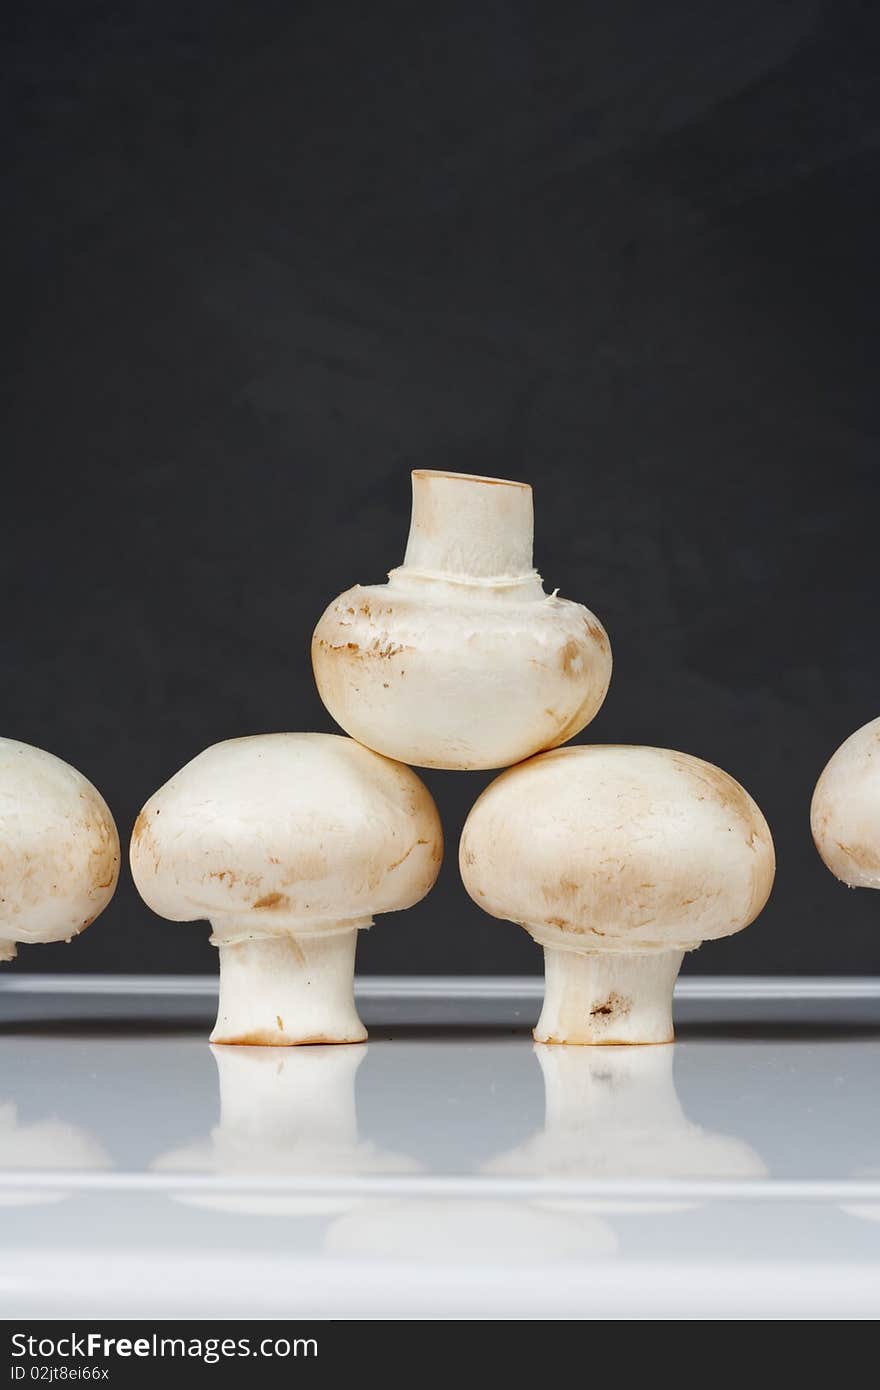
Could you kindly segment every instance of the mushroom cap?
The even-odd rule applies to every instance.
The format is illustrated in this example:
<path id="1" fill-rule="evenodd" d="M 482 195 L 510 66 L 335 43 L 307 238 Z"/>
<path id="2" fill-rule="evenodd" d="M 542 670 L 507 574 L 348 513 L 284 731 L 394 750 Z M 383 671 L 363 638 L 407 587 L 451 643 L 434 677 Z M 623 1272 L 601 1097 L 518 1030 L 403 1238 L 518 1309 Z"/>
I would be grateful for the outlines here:
<path id="1" fill-rule="evenodd" d="M 405 587 L 398 578 L 386 585 L 354 586 L 329 605 L 313 632 L 312 663 L 321 701 L 340 726 L 364 745 L 416 766 L 466 770 L 504 767 L 572 738 L 595 717 L 606 696 L 613 668 L 609 639 L 600 621 L 582 605 L 539 591 L 524 598 L 481 591 Z"/>
<path id="2" fill-rule="evenodd" d="M 151 797 L 136 820 L 131 841 L 131 868 L 139 893 L 157 914 L 176 921 L 232 918 L 241 938 L 291 931 L 314 932 L 345 921 L 361 925 L 374 914 L 406 908 L 420 900 L 434 884 L 442 857 L 442 831 L 434 801 L 416 773 L 341 736 L 307 733 L 281 733 L 240 738 L 215 745 L 198 755 Z"/>
<path id="3" fill-rule="evenodd" d="M 771 834 L 760 809 L 740 785 L 725 772 L 697 758 L 673 750 L 623 746 L 579 746 L 546 752 L 496 778 L 477 800 L 466 821 L 460 844 L 460 872 L 469 895 L 491 915 L 523 924 L 543 944 L 600 952 L 691 949 L 702 941 L 729 935 L 747 926 L 763 908 L 774 880 L 775 860 Z"/>
<path id="4" fill-rule="evenodd" d="M 87 927 L 105 908 L 114 894 L 119 872 L 120 852 L 118 835 L 111 812 L 95 787 L 78 771 L 50 753 L 15 740 L 0 738 L 0 942 L 43 943 L 69 939 Z"/>
<path id="5" fill-rule="evenodd" d="M 511 480 L 418 469 L 412 474 L 413 508 L 404 564 L 392 570 L 385 585 L 353 586 L 327 606 L 313 633 L 311 652 L 316 685 L 325 707 L 344 731 L 373 750 L 412 765 L 461 771 L 505 767 L 569 740 L 593 719 L 607 694 L 612 666 L 610 642 L 599 620 L 584 606 L 546 593 L 532 563 L 533 511 L 531 486 Z"/>
<path id="6" fill-rule="evenodd" d="M 880 888 L 880 717 L 870 722 L 852 734 L 833 755 L 818 780 L 811 803 L 811 829 L 818 852 L 831 872 L 848 886 Z"/>

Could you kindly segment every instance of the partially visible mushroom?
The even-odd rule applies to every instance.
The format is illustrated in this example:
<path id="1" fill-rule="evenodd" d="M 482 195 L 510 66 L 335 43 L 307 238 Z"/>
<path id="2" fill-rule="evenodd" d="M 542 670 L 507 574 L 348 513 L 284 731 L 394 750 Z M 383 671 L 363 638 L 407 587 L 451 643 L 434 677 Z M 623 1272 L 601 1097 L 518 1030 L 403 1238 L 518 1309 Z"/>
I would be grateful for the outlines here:
<path id="1" fill-rule="evenodd" d="M 442 857 L 442 831 L 434 801 L 414 772 L 341 736 L 301 733 L 240 738 L 212 746 L 189 763 L 148 801 L 135 823 L 131 845 L 131 869 L 140 894 L 155 913 L 175 921 L 209 919 L 220 954 L 220 1001 L 213 1043 L 272 1045 L 361 1042 L 367 1036 L 353 1003 L 353 975 L 357 930 L 371 926 L 374 914 L 403 909 L 419 901 L 434 884 Z"/>
<path id="2" fill-rule="evenodd" d="M 672 994 L 685 950 L 743 929 L 758 915 L 768 898 L 776 868 L 769 826 L 752 798 L 725 772 L 692 756 L 665 749 L 617 746 L 581 746 L 545 753 L 503 773 L 480 796 L 467 818 L 460 842 L 460 868 L 465 887 L 475 902 L 491 915 L 521 924 L 545 950 L 545 1002 L 534 1036 L 538 1042 L 597 1044 L 670 1042 L 672 1038 Z"/>
<path id="3" fill-rule="evenodd" d="M 330 604 L 318 623 L 311 643 L 314 672 L 321 699 L 342 728 L 362 743 L 386 755 L 417 766 L 464 770 L 505 766 L 570 739 L 594 718 L 606 695 L 612 670 L 608 637 L 596 617 L 581 605 L 546 594 L 532 562 L 533 513 L 531 487 L 515 481 L 423 470 L 413 473 L 412 520 L 404 563 L 390 572 L 388 584 L 353 587 Z"/>
<path id="4" fill-rule="evenodd" d="M 118 879 L 120 851 L 115 822 L 101 795 L 83 775 L 49 752 L 11 739 L 0 738 L 0 962 L 14 959 L 17 945 L 68 941 L 91 924 L 112 899 Z"/>
<path id="5" fill-rule="evenodd" d="M 850 887 L 880 888 L 880 717 L 854 732 L 834 753 L 818 780 L 811 804 L 811 828 L 816 847 L 826 866 L 837 878 Z"/>

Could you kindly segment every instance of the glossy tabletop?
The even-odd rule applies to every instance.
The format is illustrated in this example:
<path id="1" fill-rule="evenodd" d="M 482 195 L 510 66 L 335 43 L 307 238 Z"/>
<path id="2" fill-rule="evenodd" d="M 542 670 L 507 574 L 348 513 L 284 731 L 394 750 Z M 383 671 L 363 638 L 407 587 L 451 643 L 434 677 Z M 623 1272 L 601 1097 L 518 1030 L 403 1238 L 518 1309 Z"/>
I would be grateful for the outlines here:
<path id="1" fill-rule="evenodd" d="M 30 978 L 8 971 L 0 984 L 0 1295 L 6 1316 L 628 1317 L 871 1317 L 880 1314 L 880 982 L 682 981 L 676 1001 L 677 1042 L 673 1047 L 573 1048 L 536 1046 L 528 1033 L 539 1006 L 539 981 L 362 981 L 359 1004 L 372 1033 L 368 1045 L 293 1049 L 211 1048 L 206 1041 L 214 1001 L 214 982 Z"/>

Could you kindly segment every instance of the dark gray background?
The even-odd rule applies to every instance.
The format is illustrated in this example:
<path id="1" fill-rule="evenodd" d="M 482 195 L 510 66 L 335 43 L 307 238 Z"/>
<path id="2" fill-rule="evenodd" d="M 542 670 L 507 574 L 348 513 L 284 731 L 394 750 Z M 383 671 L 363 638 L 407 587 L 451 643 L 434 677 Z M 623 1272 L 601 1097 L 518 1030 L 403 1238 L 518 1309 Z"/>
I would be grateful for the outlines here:
<path id="1" fill-rule="evenodd" d="M 808 835 L 808 799 L 823 763 L 845 735 L 879 713 L 877 420 L 878 6 L 767 0 L 580 0 L 580 4 L 327 4 L 58 1 L 11 7 L 4 131 L 12 137 L 4 214 L 6 392 L 1 551 L 3 734 L 45 746 L 82 769 L 108 797 L 124 840 L 146 796 L 206 744 L 250 731 L 333 728 L 312 687 L 308 637 L 326 602 L 354 581 L 374 582 L 403 557 L 412 466 L 503 474 L 535 484 L 537 562 L 549 585 L 595 609 L 611 633 L 616 670 L 606 705 L 582 738 L 681 747 L 730 769 L 765 808 L 777 841 L 780 874 L 769 908 L 749 931 L 690 956 L 686 968 L 706 972 L 870 972 L 880 969 L 880 895 L 847 892 L 822 869 Z M 537 971 L 540 954 L 523 932 L 481 915 L 459 885 L 455 850 L 462 819 L 489 775 L 426 774 L 448 832 L 448 855 L 436 891 L 412 912 L 382 919 L 359 947 L 365 972 Z M 111 909 L 73 946 L 22 950 L 18 970 L 186 971 L 216 968 L 206 926 L 164 924 L 140 905 L 126 873 Z"/>

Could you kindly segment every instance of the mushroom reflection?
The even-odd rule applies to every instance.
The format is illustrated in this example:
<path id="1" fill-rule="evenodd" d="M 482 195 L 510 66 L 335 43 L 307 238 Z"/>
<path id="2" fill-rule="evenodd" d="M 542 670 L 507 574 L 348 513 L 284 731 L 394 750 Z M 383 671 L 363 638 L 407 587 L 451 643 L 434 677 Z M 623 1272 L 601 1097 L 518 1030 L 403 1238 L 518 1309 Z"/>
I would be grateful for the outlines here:
<path id="1" fill-rule="evenodd" d="M 325 1250 L 332 1255 L 370 1259 L 459 1264 L 464 1261 L 514 1265 L 520 1261 L 532 1268 L 535 1264 L 607 1256 L 617 1252 L 617 1238 L 611 1226 L 596 1217 L 570 1214 L 532 1203 L 498 1200 L 404 1199 L 368 1201 L 334 1221 L 325 1238 Z"/>
<path id="2" fill-rule="evenodd" d="M 378 1149 L 372 1142 L 359 1140 L 355 1100 L 355 1075 L 367 1052 L 361 1045 L 283 1049 L 255 1047 L 212 1047 L 218 1071 L 220 1096 L 220 1121 L 206 1140 L 166 1153 L 154 1161 L 154 1169 L 232 1178 L 263 1177 L 327 1178 L 411 1172 L 417 1166 L 413 1160 Z M 195 1205 L 235 1211 L 304 1214 L 337 1211 L 351 1204 L 348 1197 L 272 1192 L 221 1191 L 178 1193 L 178 1199 Z"/>
<path id="3" fill-rule="evenodd" d="M 0 1187 L 0 1206 L 16 1206 L 46 1204 L 63 1200 L 71 1194 L 62 1187 L 27 1187 L 26 1174 L 108 1169 L 111 1165 L 109 1158 L 102 1146 L 87 1131 L 66 1122 L 53 1119 L 29 1123 L 20 1123 L 15 1103 L 0 1104 L 0 1177 L 12 1172 L 22 1175 L 22 1185 L 7 1186 L 5 1182 Z"/>
<path id="4" fill-rule="evenodd" d="M 539 1045 L 534 1049 L 543 1073 L 545 1089 L 545 1126 L 523 1144 L 487 1164 L 484 1170 L 494 1175 L 543 1177 L 559 1179 L 608 1180 L 740 1179 L 764 1176 L 765 1168 L 757 1154 L 741 1139 L 707 1132 L 686 1117 L 679 1102 L 673 1078 L 673 1050 L 665 1048 L 608 1047 L 600 1049 Z"/>

